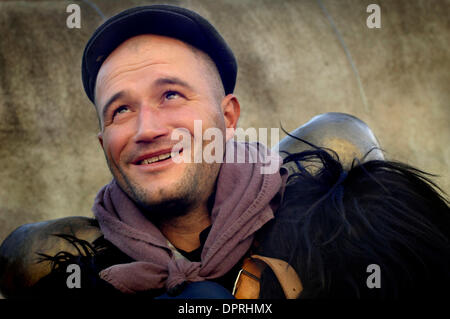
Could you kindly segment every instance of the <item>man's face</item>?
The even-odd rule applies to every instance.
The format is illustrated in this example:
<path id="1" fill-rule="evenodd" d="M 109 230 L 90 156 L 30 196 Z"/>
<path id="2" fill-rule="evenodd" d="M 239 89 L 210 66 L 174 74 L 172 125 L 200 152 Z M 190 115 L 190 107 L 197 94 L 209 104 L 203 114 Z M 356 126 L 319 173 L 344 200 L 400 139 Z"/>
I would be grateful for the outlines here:
<path id="1" fill-rule="evenodd" d="M 225 134 L 226 127 L 235 127 L 239 113 L 239 106 L 233 95 L 224 96 L 219 93 L 213 74 L 203 56 L 184 43 L 175 39 L 153 35 L 142 35 L 130 39 L 119 46 L 104 62 L 98 74 L 96 85 L 96 105 L 102 128 L 99 138 L 111 171 L 121 188 L 136 202 L 142 207 L 163 212 L 171 209 L 173 214 L 179 215 L 189 208 L 206 202 L 213 190 L 220 167 L 220 163 L 176 163 L 170 158 L 166 158 L 171 152 L 173 146 L 180 141 L 171 140 L 172 131 L 178 128 L 184 128 L 190 133 L 192 144 L 194 139 L 194 120 L 201 120 L 203 131 L 211 127 L 219 128 Z"/>

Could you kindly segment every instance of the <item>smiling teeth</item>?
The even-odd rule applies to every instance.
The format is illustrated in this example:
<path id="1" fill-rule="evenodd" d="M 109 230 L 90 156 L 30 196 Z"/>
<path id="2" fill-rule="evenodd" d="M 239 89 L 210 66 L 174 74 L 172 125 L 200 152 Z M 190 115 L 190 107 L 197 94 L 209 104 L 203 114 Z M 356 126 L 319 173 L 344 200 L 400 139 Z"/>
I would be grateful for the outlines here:
<path id="1" fill-rule="evenodd" d="M 141 164 L 150 164 L 159 161 L 164 160 L 171 157 L 171 153 L 166 153 L 168 154 L 162 154 L 158 156 L 156 156 L 146 159 L 141 162 Z"/>

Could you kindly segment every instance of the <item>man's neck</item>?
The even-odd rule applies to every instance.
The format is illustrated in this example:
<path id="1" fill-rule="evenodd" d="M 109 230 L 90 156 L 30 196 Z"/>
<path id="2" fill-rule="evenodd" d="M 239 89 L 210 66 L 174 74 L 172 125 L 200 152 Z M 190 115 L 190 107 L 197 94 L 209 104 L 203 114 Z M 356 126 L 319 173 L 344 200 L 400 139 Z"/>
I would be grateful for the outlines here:
<path id="1" fill-rule="evenodd" d="M 205 229 L 211 225 L 211 221 L 206 204 L 204 207 L 199 207 L 191 211 L 187 214 L 183 216 L 177 217 L 169 221 L 162 223 L 159 227 L 161 231 L 168 240 L 177 248 L 187 252 L 190 252 L 200 247 L 200 243 L 199 234 Z"/>

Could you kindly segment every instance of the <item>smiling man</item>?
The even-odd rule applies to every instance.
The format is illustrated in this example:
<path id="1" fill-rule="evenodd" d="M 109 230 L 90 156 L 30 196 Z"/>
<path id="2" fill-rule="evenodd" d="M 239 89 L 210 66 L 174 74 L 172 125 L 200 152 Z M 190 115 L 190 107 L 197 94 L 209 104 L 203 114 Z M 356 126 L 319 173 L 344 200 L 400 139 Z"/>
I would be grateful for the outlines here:
<path id="1" fill-rule="evenodd" d="M 83 82 L 87 95 L 95 105 L 99 119 L 100 131 L 98 137 L 113 177 L 112 181 L 98 193 L 93 209 L 94 214 L 106 239 L 132 259 L 129 263 L 113 265 L 100 272 L 100 277 L 125 294 L 161 289 L 171 292 L 178 291 L 187 283 L 215 280 L 231 290 L 240 261 L 249 252 L 255 232 L 273 217 L 273 205 L 277 205 L 283 180 L 278 170 L 271 174 L 261 174 L 261 168 L 271 154 L 262 145 L 236 142 L 232 139 L 240 113 L 240 105 L 233 93 L 237 72 L 237 64 L 232 51 L 211 24 L 194 12 L 173 6 L 155 5 L 129 9 L 111 18 L 98 28 L 87 44 L 83 58 Z M 261 162 L 241 163 L 194 160 L 199 144 L 203 149 L 209 140 L 203 139 L 203 133 L 210 128 L 221 132 L 218 142 L 223 150 L 246 154 L 247 158 L 260 158 Z M 190 154 L 188 161 L 177 162 L 170 156 L 179 140 L 172 138 L 179 129 L 188 133 L 194 149 L 181 148 L 180 152 Z M 195 121 L 201 121 L 201 137 L 195 129 Z M 276 154 L 277 168 L 281 166 L 281 158 Z"/>
<path id="2" fill-rule="evenodd" d="M 194 12 L 174 6 L 154 5 L 125 10 L 102 24 L 94 33 L 85 47 L 82 62 L 82 78 L 85 91 L 97 111 L 100 129 L 98 139 L 113 177 L 97 194 L 92 208 L 95 219 L 75 216 L 20 226 L 8 236 L 0 246 L 0 292 L 7 297 L 71 296 L 75 295 L 138 294 L 154 297 L 176 296 L 186 298 L 229 298 L 244 260 L 251 254 L 260 230 L 272 219 L 281 199 L 288 170 L 280 168 L 282 161 L 278 154 L 273 154 L 260 144 L 234 142 L 233 137 L 240 113 L 240 104 L 233 93 L 237 74 L 236 58 L 224 40 L 209 22 Z M 321 146 L 336 149 L 340 156 L 351 161 L 378 147 L 378 143 L 369 128 L 355 117 L 339 113 L 329 113 L 316 117 L 292 134 Z M 81 266 L 81 289 L 71 289 L 67 286 L 68 274 L 66 270 L 72 263 Z M 308 145 L 286 136 L 279 144 L 281 151 L 290 153 L 302 150 Z M 218 158 L 226 161 L 195 160 L 199 148 L 209 149 Z M 191 143 L 177 150 L 180 129 Z M 211 129 L 217 132 L 212 148 L 207 137 Z M 174 161 L 174 148 L 188 161 Z M 237 161 L 243 155 L 247 162 Z M 266 167 L 276 167 L 268 173 Z M 381 151 L 376 157 L 382 159 Z"/>

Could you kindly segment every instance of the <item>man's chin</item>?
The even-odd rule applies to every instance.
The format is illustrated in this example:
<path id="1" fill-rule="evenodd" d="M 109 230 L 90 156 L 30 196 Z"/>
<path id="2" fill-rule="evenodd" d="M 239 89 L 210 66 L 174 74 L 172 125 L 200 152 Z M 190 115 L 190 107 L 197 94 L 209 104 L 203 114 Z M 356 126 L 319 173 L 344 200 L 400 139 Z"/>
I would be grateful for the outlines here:
<path id="1" fill-rule="evenodd" d="M 142 213 L 150 219 L 161 220 L 168 220 L 188 214 L 202 199 L 204 194 L 201 192 L 202 180 L 197 164 L 195 166 L 185 165 L 178 170 L 170 170 L 163 174 L 156 174 L 152 176 L 145 174 L 135 174 L 131 171 L 127 173 L 120 171 L 121 180 L 118 180 L 120 186 L 137 205 L 142 211 Z"/>

